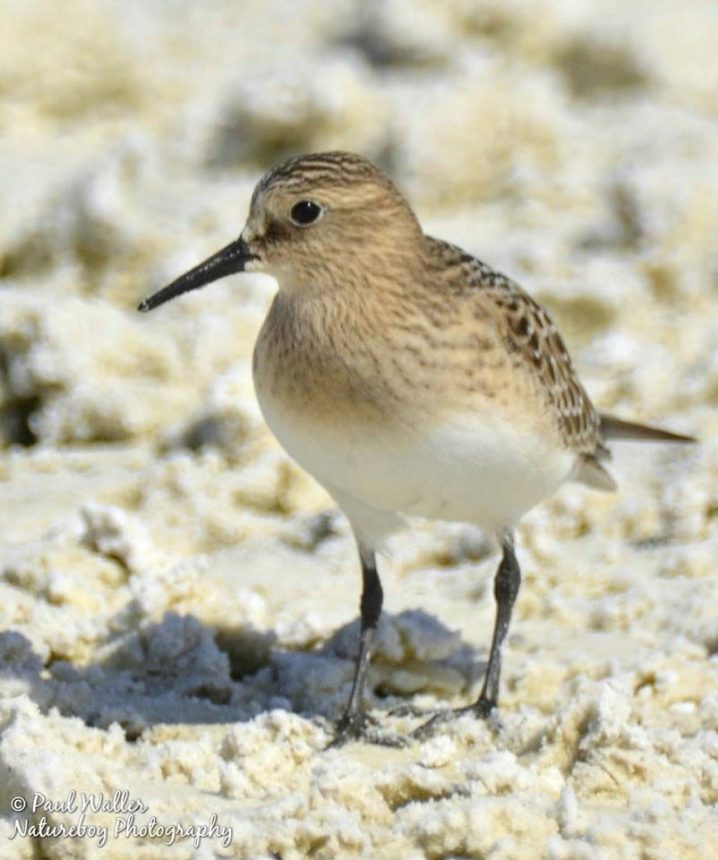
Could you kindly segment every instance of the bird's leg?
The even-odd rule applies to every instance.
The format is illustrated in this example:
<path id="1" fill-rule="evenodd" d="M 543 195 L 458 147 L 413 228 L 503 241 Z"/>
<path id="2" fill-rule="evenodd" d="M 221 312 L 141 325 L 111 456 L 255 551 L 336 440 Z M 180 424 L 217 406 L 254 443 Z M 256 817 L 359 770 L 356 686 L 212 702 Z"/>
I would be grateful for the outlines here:
<path id="1" fill-rule="evenodd" d="M 502 539 L 503 555 L 494 579 L 494 594 L 497 606 L 490 653 L 482 690 L 475 704 L 456 709 L 440 712 L 417 729 L 412 735 L 418 738 L 428 737 L 438 725 L 453 717 L 472 712 L 481 717 L 487 717 L 497 705 L 501 667 L 501 651 L 510 623 L 513 606 L 519 591 L 521 580 L 520 568 L 514 551 L 512 535 L 507 532 Z"/>
<path id="2" fill-rule="evenodd" d="M 497 606 L 495 622 L 489 659 L 483 686 L 479 698 L 472 707 L 482 716 L 486 716 L 497 705 L 502 655 L 501 651 L 510 623 L 513 607 L 519 591 L 521 580 L 521 571 L 514 551 L 512 535 L 508 534 L 503 539 L 503 555 L 494 579 L 494 593 Z"/>
<path id="3" fill-rule="evenodd" d="M 333 743 L 337 744 L 349 739 L 359 737 L 366 732 L 368 718 L 363 708 L 363 695 L 373 640 L 381 612 L 383 599 L 383 591 L 376 567 L 375 553 L 359 545 L 359 551 L 362 569 L 363 585 L 360 606 L 361 614 L 361 628 L 359 649 L 351 691 L 345 711 L 337 726 L 337 733 Z"/>

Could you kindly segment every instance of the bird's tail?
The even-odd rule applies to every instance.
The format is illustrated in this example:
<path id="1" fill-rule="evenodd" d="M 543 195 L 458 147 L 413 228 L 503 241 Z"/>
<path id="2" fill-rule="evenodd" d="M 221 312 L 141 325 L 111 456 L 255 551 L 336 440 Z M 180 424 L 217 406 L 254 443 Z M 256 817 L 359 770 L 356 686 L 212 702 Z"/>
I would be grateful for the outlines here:
<path id="1" fill-rule="evenodd" d="M 662 429 L 625 421 L 610 415 L 600 414 L 600 432 L 604 439 L 614 439 L 682 443 L 693 443 L 697 441 L 694 437 L 670 432 Z"/>

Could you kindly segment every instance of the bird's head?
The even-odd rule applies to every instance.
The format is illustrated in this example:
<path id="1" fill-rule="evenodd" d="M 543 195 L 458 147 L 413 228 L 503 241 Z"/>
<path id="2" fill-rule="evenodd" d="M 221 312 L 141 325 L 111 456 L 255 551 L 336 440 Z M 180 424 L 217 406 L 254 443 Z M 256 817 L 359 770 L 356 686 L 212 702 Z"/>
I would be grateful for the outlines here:
<path id="1" fill-rule="evenodd" d="M 424 235 L 409 205 L 384 173 L 363 157 L 343 152 L 327 152 L 292 158 L 269 171 L 259 182 L 252 196 L 247 222 L 239 238 L 140 304 L 139 310 L 147 311 L 177 296 L 237 272 L 264 272 L 276 278 L 281 290 L 296 293 L 335 289 L 344 284 L 358 284 L 395 271 L 410 271 L 416 260 L 417 243 Z"/>

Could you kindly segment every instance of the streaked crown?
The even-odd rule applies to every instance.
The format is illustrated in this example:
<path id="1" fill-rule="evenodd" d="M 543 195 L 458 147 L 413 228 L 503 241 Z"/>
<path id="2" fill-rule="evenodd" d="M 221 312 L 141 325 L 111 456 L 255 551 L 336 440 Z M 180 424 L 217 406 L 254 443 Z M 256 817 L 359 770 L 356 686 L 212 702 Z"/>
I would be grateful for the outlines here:
<path id="1" fill-rule="evenodd" d="M 398 253 L 404 262 L 412 246 L 422 239 L 421 229 L 408 203 L 385 174 L 368 160 L 358 155 L 342 152 L 326 152 L 292 158 L 269 171 L 259 182 L 252 196 L 249 218 L 241 236 L 256 259 L 251 269 L 265 271 L 275 276 L 281 288 L 290 290 L 310 286 L 324 287 L 335 286 L 350 277 L 358 278 L 367 267 L 388 266 Z"/>

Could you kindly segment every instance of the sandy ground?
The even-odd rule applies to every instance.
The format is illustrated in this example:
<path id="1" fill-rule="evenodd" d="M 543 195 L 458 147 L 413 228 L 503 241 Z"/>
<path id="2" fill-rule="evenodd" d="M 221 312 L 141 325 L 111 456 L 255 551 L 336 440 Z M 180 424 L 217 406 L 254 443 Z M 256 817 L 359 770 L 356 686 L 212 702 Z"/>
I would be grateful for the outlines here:
<path id="1" fill-rule="evenodd" d="M 211 3 L 5 0 L 0 41 L 0 169 L 3 185 L 0 243 L 0 834 L 2 858 L 462 858 L 582 860 L 707 858 L 718 843 L 718 245 L 718 5 L 704 1 L 466 0 Z M 614 470 L 622 489 L 612 496 L 569 485 L 526 517 L 518 534 L 524 581 L 507 647 L 501 711 L 485 724 L 466 717 L 423 743 L 396 750 L 361 744 L 324 750 L 348 692 L 356 639 L 359 574 L 347 525 L 322 490 L 287 459 L 264 427 L 251 390 L 250 349 L 275 285 L 257 276 L 234 277 L 143 318 L 133 310 L 138 299 L 238 235 L 258 175 L 285 154 L 332 147 L 361 151 L 386 167 L 413 201 L 428 231 L 456 242 L 513 275 L 549 306 L 565 334 L 590 393 L 603 409 L 700 435 L 697 448 L 616 446 Z M 370 684 L 373 712 L 390 732 L 407 732 L 417 720 L 386 713 L 399 704 L 439 707 L 468 702 L 480 686 L 493 615 L 494 549 L 470 526 L 423 523 L 394 541 L 382 568 L 387 600 Z"/>

